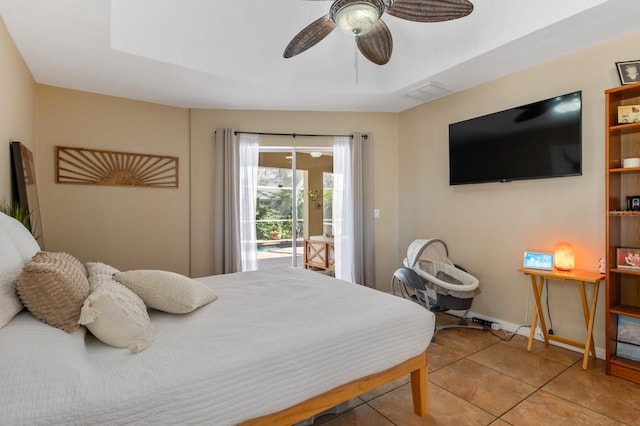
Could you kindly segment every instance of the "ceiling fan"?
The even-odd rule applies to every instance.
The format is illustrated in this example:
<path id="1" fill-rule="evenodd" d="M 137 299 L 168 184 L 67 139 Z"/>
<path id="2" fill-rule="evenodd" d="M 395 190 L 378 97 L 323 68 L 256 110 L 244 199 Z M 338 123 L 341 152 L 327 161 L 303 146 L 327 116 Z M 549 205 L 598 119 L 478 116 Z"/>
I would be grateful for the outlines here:
<path id="1" fill-rule="evenodd" d="M 467 0 L 335 0 L 331 6 L 328 14 L 313 22 L 296 35 L 286 48 L 283 55 L 287 59 L 303 52 L 320 42 L 337 27 L 355 37 L 356 43 L 361 53 L 372 62 L 381 65 L 388 63 L 392 55 L 393 42 L 391 34 L 387 26 L 381 18 L 384 13 L 406 20 L 418 22 L 438 22 L 452 20 L 464 17 L 473 12 L 473 4 Z"/>

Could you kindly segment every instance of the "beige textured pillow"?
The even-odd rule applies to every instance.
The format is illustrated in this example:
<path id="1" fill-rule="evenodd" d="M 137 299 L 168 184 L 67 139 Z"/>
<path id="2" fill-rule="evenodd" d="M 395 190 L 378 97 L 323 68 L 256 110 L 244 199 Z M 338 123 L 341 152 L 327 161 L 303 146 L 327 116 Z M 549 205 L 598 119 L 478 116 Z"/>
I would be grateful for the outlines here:
<path id="1" fill-rule="evenodd" d="M 70 263 L 74 266 L 78 268 L 85 276 L 88 276 L 87 270 L 80 260 L 79 260 L 72 255 L 64 252 L 55 252 L 39 251 L 32 259 L 33 261 L 40 262 L 53 262 L 59 260 Z"/>
<path id="2" fill-rule="evenodd" d="M 191 312 L 196 309 L 215 300 L 217 296 L 213 289 L 200 282 L 179 274 L 167 271 L 155 270 L 135 270 L 131 271 L 114 273 L 114 278 L 137 294 L 145 303 L 149 307 L 166 312 L 176 314 L 182 314 Z"/>
<path id="3" fill-rule="evenodd" d="M 146 307 L 141 299 L 133 292 L 121 284 L 113 280 L 111 276 L 104 274 L 91 276 L 91 293 L 82 307 L 79 323 L 85 325 L 96 338 L 109 345 L 121 348 L 129 348 L 131 352 L 138 353 L 149 347 L 152 343 L 152 329 Z"/>
<path id="4" fill-rule="evenodd" d="M 36 255 L 33 260 L 25 265 L 16 285 L 16 289 L 22 303 L 35 317 L 48 324 L 68 332 L 72 332 L 77 328 L 82 304 L 89 294 L 89 283 L 83 269 L 78 268 L 77 264 L 65 256 L 51 256 L 47 254 L 40 256 Z"/>

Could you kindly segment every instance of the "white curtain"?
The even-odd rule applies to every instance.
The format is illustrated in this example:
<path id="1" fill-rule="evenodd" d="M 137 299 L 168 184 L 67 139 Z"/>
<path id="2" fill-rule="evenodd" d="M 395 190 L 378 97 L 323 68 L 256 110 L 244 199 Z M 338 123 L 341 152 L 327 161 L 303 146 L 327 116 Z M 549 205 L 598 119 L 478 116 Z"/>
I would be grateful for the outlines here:
<path id="1" fill-rule="evenodd" d="M 256 223 L 255 219 L 256 215 L 257 184 L 259 155 L 259 140 L 258 135 L 250 134 L 240 134 L 239 141 L 239 172 L 240 186 L 239 209 L 240 214 L 241 270 L 246 271 L 257 270 L 257 248 Z"/>
<path id="2" fill-rule="evenodd" d="M 335 261 L 335 274 L 337 278 L 373 287 L 375 286 L 373 223 L 372 217 L 373 205 L 372 149 L 370 136 L 356 133 L 351 137 L 335 137 L 334 142 L 334 166 L 333 211 Z"/>
<path id="3" fill-rule="evenodd" d="M 242 134 L 237 139 L 233 129 L 217 129 L 215 135 L 214 188 L 214 274 L 220 274 L 257 269 L 255 222 L 255 203 L 257 192 L 258 136 Z"/>
<path id="4" fill-rule="evenodd" d="M 334 156 L 333 173 L 334 177 L 333 200 L 333 223 L 335 262 L 335 277 L 356 283 L 356 272 L 354 268 L 355 259 L 354 228 L 353 186 L 351 182 L 352 171 L 351 158 L 351 137 L 335 137 L 334 142 Z"/>

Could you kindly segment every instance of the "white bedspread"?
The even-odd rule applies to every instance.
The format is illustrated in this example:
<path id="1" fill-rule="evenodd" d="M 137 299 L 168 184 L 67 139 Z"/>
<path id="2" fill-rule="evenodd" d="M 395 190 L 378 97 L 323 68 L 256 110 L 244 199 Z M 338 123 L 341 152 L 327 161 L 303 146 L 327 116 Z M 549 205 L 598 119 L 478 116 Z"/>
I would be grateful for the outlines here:
<path id="1" fill-rule="evenodd" d="M 278 411 L 355 379 L 384 370 L 424 351 L 430 342 L 434 324 L 434 315 L 410 301 L 304 270 L 288 268 L 201 278 L 219 294 L 218 300 L 190 314 L 176 315 L 150 311 L 154 334 L 152 347 L 139 354 L 103 345 L 83 329 L 69 334 L 40 322 L 24 311 L 0 331 L 0 424 L 13 425 L 58 424 L 80 425 L 95 424 L 195 424 L 226 425 Z"/>

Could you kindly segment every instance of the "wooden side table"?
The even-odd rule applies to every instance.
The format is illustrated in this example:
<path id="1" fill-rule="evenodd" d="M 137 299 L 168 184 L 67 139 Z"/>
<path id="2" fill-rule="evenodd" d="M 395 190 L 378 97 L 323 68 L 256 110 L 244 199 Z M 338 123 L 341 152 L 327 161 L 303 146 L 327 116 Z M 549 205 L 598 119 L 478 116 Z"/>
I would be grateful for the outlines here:
<path id="1" fill-rule="evenodd" d="M 583 349 L 584 353 L 582 367 L 586 370 L 588 363 L 590 353 L 594 359 L 596 358 L 595 347 L 593 340 L 593 328 L 598 295 L 600 281 L 605 278 L 604 274 L 596 272 L 584 271 L 562 271 L 556 270 L 548 271 L 524 268 L 519 268 L 518 271 L 530 276 L 532 288 L 536 303 L 536 308 L 533 314 L 530 334 L 527 349 L 531 352 L 538 317 L 539 318 L 545 344 L 549 345 L 549 340 L 552 340 Z M 579 285 L 584 315 L 585 324 L 587 329 L 586 340 L 584 343 L 562 337 L 548 333 L 544 318 L 541 300 L 542 291 L 547 280 L 574 282 Z M 593 284 L 593 293 L 591 299 L 590 308 L 587 302 L 585 284 Z"/>

